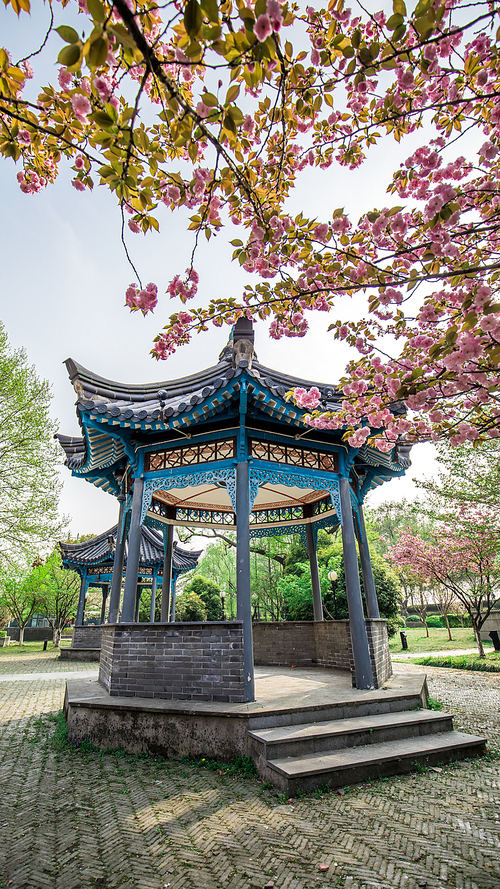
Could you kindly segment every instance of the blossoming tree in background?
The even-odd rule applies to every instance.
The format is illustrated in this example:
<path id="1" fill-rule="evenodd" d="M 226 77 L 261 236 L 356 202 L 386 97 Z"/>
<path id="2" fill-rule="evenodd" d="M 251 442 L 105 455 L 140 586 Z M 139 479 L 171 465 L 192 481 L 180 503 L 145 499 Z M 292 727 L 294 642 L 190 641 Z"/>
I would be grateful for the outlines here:
<path id="1" fill-rule="evenodd" d="M 346 427 L 350 445 L 362 445 L 370 435 L 366 421 L 380 432 L 373 441 L 388 452 L 401 434 L 412 440 L 449 438 L 456 443 L 499 437 L 500 302 L 495 301 L 499 271 L 499 177 L 500 103 L 498 4 L 492 0 L 420 0 L 410 12 L 402 0 L 394 0 L 392 15 L 330 0 L 326 9 L 272 0 L 178 0 L 159 4 L 147 0 L 64 0 L 47 5 L 49 32 L 57 28 L 61 43 L 56 84 L 32 84 L 38 58 L 48 51 L 45 34 L 36 53 L 19 61 L 0 49 L 0 152 L 14 161 L 21 190 L 32 195 L 72 166 L 75 189 L 91 189 L 97 181 L 114 192 L 122 210 L 123 229 L 135 233 L 158 229 L 167 209 L 189 208 L 194 251 L 186 272 L 180 271 L 166 288 L 177 309 L 156 339 L 152 354 L 163 359 L 207 325 L 232 324 L 241 314 L 270 321 L 271 337 L 306 335 L 309 312 L 336 310 L 331 335 L 352 345 L 355 354 L 343 383 L 344 409 L 333 417 L 323 412 L 320 392 L 295 390 L 295 400 L 311 410 L 310 423 L 323 428 Z M 373 145 L 420 134 L 421 142 L 387 183 L 391 206 L 367 209 L 360 220 L 349 219 L 341 207 L 320 221 L 291 210 L 293 188 L 303 170 L 317 166 L 328 180 L 360 166 Z M 240 299 L 206 298 L 193 308 L 184 305 L 197 296 L 196 246 L 201 235 L 208 239 L 223 227 L 239 229 L 232 241 L 235 259 L 250 277 Z M 158 302 L 158 285 L 135 282 L 127 289 L 126 300 L 131 310 L 152 311 Z M 366 297 L 366 312 L 360 322 L 348 321 L 351 296 Z M 394 419 L 389 405 L 404 398 L 412 414 Z M 3 0 L 18 16 L 30 11 L 30 0 Z M 469 134 L 466 157 L 459 137 Z"/>
<path id="2" fill-rule="evenodd" d="M 498 511 L 483 507 L 479 509 L 472 505 L 463 505 L 457 512 L 453 510 L 449 515 L 435 530 L 434 540 L 425 540 L 417 533 L 409 529 L 400 533 L 397 543 L 388 550 L 387 557 L 396 565 L 408 568 L 412 573 L 434 585 L 440 585 L 460 602 L 470 617 L 480 657 L 485 656 L 480 636 L 481 628 L 491 611 L 500 592 L 500 567 L 499 563 L 500 547 L 498 536 Z"/>

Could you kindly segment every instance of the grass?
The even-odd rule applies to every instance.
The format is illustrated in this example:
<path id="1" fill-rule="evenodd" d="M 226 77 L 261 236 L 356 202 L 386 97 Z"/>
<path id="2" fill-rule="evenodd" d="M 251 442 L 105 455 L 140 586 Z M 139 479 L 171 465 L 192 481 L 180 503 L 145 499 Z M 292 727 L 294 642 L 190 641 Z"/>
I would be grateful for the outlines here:
<path id="1" fill-rule="evenodd" d="M 26 655 L 39 654 L 43 656 L 50 656 L 59 651 L 60 650 L 54 647 L 51 640 L 48 640 L 47 645 L 47 650 L 43 652 L 44 641 L 25 642 L 21 647 L 16 641 L 11 641 L 8 646 L 0 648 L 0 658 L 18 657 Z"/>
<path id="2" fill-rule="evenodd" d="M 452 641 L 449 640 L 446 628 L 429 628 L 429 637 L 426 636 L 425 628 L 408 628 L 403 631 L 407 634 L 408 648 L 408 653 L 412 653 L 439 651 L 468 649 L 477 648 L 472 628 L 463 628 L 452 628 Z M 390 639 L 390 649 L 393 654 L 403 653 L 399 632 Z M 483 643 L 486 648 L 493 648 L 490 642 Z"/>
<path id="3" fill-rule="evenodd" d="M 419 665 L 441 667 L 474 671 L 489 672 L 495 673 L 500 672 L 500 653 L 491 652 L 487 654 L 485 659 L 481 659 L 477 655 L 433 656 L 417 659 L 413 662 Z"/>

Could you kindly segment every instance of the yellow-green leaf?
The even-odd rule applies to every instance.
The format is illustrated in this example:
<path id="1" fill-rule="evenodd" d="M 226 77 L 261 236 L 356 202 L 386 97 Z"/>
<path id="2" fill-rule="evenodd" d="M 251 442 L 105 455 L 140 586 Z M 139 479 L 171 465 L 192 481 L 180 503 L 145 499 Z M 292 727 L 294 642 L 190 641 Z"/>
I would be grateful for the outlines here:
<path id="1" fill-rule="evenodd" d="M 203 20 L 203 16 L 201 7 L 197 0 L 189 0 L 186 4 L 184 15 L 184 24 L 187 33 L 191 38 L 196 38 L 201 28 Z"/>
<path id="2" fill-rule="evenodd" d="M 62 25 L 55 29 L 59 35 L 66 43 L 70 44 L 74 44 L 78 42 L 79 38 L 78 34 L 75 29 L 69 26 Z"/>
<path id="3" fill-rule="evenodd" d="M 77 64 L 80 58 L 81 48 L 76 44 L 71 44 L 64 47 L 60 52 L 57 59 L 58 63 L 67 67 L 71 67 Z"/>

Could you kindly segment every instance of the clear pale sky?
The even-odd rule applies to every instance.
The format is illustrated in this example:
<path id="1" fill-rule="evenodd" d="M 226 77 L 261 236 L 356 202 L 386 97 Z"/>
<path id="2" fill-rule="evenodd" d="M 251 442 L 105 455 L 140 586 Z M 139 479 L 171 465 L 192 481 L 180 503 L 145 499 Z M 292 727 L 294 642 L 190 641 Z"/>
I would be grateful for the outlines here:
<path id="1" fill-rule="evenodd" d="M 21 166 L 0 157 L 0 250 L 3 289 L 0 315 L 13 346 L 24 346 L 39 375 L 49 380 L 53 391 L 53 413 L 61 433 L 79 435 L 73 392 L 63 361 L 69 356 L 100 375 L 122 382 L 163 381 L 194 372 L 214 363 L 228 336 L 229 328 L 204 333 L 166 362 L 157 362 L 148 355 L 154 335 L 177 306 L 161 295 L 155 314 L 146 318 L 124 307 L 124 289 L 136 278 L 126 259 L 120 241 L 120 215 L 114 196 L 98 185 L 93 192 L 78 193 L 71 185 L 71 170 L 63 165 L 56 184 L 35 195 L 22 195 L 15 177 Z M 422 140 L 408 139 L 403 151 L 392 144 L 378 146 L 363 169 L 353 172 L 336 167 L 329 171 L 310 171 L 305 175 L 289 209 L 327 220 L 335 208 L 344 206 L 354 222 L 371 207 L 392 205 L 383 188 L 393 170 Z M 311 330 L 304 339 L 269 340 L 265 325 L 256 325 L 256 349 L 260 362 L 304 378 L 335 384 L 344 369 L 348 352 L 325 331 L 332 316 L 317 313 L 310 315 Z M 163 295 L 169 280 L 188 266 L 192 242 L 185 229 L 188 212 L 160 213 L 160 234 L 128 236 L 128 245 L 144 282 L 155 281 Z M 61 511 L 70 516 L 71 534 L 103 531 L 116 522 L 117 505 L 114 499 L 80 479 L 73 479 L 64 467 Z M 231 262 L 232 247 L 226 242 L 236 235 L 233 229 L 223 229 L 219 237 L 202 246 L 195 263 L 201 277 L 199 295 L 206 301 L 210 295 L 239 296 L 247 276 Z M 433 447 L 421 444 L 412 450 L 413 465 L 405 478 L 385 485 L 372 496 L 372 503 L 413 495 L 412 477 L 421 478 L 434 472 Z M 24 16 L 21 32 L 11 11 L 1 7 L 0 16 L 1 43 L 28 50 L 35 47 L 36 22 L 30 24 Z M 364 301 L 357 300 L 338 311 L 344 319 L 362 314 Z M 55 84 L 57 67 L 46 68 L 46 78 Z M 54 40 L 52 58 L 56 58 L 60 44 Z"/>

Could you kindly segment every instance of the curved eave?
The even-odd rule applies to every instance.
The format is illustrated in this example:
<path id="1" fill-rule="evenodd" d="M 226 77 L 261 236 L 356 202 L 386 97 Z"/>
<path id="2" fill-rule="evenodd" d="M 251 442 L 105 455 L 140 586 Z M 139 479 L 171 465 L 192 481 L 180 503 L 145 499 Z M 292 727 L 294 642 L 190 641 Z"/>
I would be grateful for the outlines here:
<path id="1" fill-rule="evenodd" d="M 100 566 L 110 569 L 108 573 L 112 573 L 117 534 L 117 525 L 87 541 L 76 543 L 59 542 L 59 546 L 63 563 L 66 568 L 74 570 Z M 140 555 L 140 567 L 160 567 L 164 560 L 164 544 L 162 534 L 146 526 L 142 527 Z M 191 570 L 196 567 L 199 558 L 203 551 L 190 551 L 176 545 L 173 550 L 172 564 L 177 573 Z M 128 541 L 125 546 L 125 563 L 128 555 Z"/>

